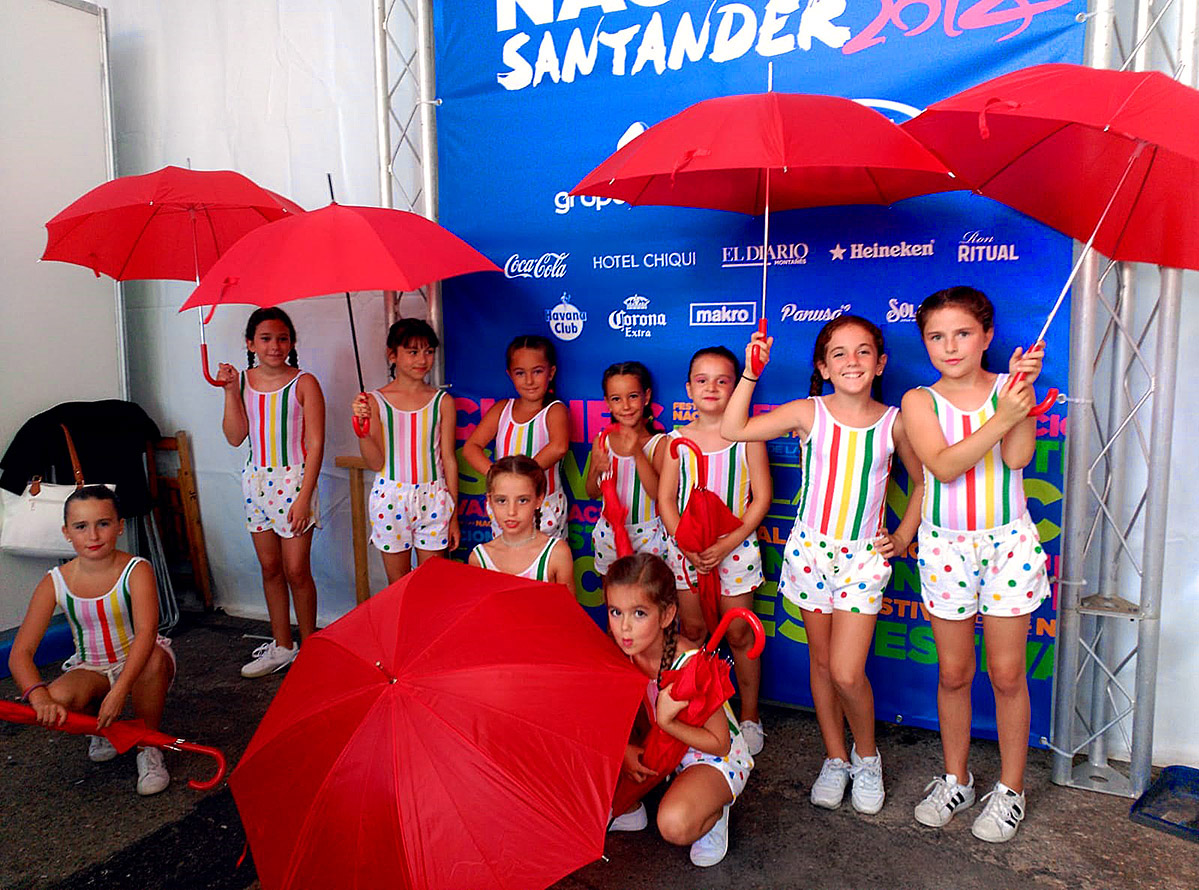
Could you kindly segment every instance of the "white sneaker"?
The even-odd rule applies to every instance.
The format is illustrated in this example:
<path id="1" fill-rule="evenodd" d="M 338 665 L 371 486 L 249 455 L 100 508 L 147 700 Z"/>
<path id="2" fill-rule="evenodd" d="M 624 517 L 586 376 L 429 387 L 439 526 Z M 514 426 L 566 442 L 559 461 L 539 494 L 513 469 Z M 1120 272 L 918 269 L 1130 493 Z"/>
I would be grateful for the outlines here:
<path id="1" fill-rule="evenodd" d="M 168 787 L 170 780 L 169 774 L 165 766 L 162 753 L 159 749 L 151 747 L 139 750 L 137 757 L 138 776 L 137 793 L 143 796 L 147 796 L 159 793 Z"/>
<path id="2" fill-rule="evenodd" d="M 707 833 L 693 843 L 690 848 L 690 859 L 695 866 L 706 867 L 715 865 L 722 861 L 727 852 L 728 844 L 728 827 L 729 805 L 725 805 L 721 816 Z"/>
<path id="3" fill-rule="evenodd" d="M 814 805 L 829 809 L 835 809 L 841 804 L 850 776 L 850 765 L 839 758 L 825 758 L 819 776 L 813 784 L 811 791 L 811 801 Z"/>
<path id="4" fill-rule="evenodd" d="M 1023 793 L 1018 793 L 998 782 L 994 789 L 981 799 L 986 802 L 983 810 L 975 820 L 971 829 L 974 836 L 984 841 L 992 843 L 1001 843 L 1010 840 L 1016 833 L 1020 823 L 1025 815 L 1025 797 Z"/>
<path id="5" fill-rule="evenodd" d="M 756 756 L 763 750 L 765 734 L 760 721 L 753 721 L 745 720 L 740 722 L 739 726 L 742 734 L 746 742 L 748 750 L 751 756 Z"/>
<path id="6" fill-rule="evenodd" d="M 955 775 L 948 774 L 937 777 L 925 787 L 925 791 L 930 793 L 915 807 L 914 815 L 917 822 L 930 827 L 942 827 L 948 823 L 956 812 L 972 806 L 975 800 L 974 782 L 972 773 L 966 786 L 959 784 Z"/>
<path id="7" fill-rule="evenodd" d="M 241 667 L 241 675 L 246 678 L 258 678 L 279 671 L 292 663 L 298 654 L 298 644 L 293 643 L 290 649 L 279 646 L 273 639 L 255 648 L 252 653 L 252 660 Z"/>
<path id="8" fill-rule="evenodd" d="M 111 760 L 118 756 L 117 750 L 106 737 L 98 735 L 90 735 L 89 739 L 88 756 L 91 761 L 96 762 L 106 762 Z"/>
<path id="9" fill-rule="evenodd" d="M 613 818 L 607 831 L 639 831 L 645 829 L 648 824 L 646 808 L 642 802 L 636 809 Z"/>
<path id="10" fill-rule="evenodd" d="M 881 752 L 871 757 L 863 758 L 858 755 L 855 745 L 851 752 L 851 766 L 850 771 L 853 781 L 851 800 L 853 808 L 860 813 L 871 815 L 878 813 L 882 808 L 885 798 L 881 758 Z"/>

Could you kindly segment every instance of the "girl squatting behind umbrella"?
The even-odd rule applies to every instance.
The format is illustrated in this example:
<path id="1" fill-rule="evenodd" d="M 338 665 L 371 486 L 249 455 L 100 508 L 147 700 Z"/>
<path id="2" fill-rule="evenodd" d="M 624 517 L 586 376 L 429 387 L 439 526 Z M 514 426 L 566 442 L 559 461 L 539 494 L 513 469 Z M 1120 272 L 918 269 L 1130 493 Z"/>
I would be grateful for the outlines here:
<path id="1" fill-rule="evenodd" d="M 250 314 L 245 331 L 248 367 L 241 375 L 230 365 L 221 363 L 216 377 L 226 390 L 222 428 L 228 442 L 235 447 L 248 441 L 249 453 L 242 474 L 243 505 L 247 524 L 260 565 L 273 639 L 256 648 L 240 673 L 247 678 L 261 677 L 289 666 L 298 653 L 299 644 L 292 639 L 289 599 L 294 606 L 301 642 L 316 630 L 316 589 L 310 566 L 312 532 L 318 523 L 317 481 L 323 456 L 325 407 L 321 389 L 314 375 L 299 369 L 294 325 L 283 309 L 261 308 Z"/>

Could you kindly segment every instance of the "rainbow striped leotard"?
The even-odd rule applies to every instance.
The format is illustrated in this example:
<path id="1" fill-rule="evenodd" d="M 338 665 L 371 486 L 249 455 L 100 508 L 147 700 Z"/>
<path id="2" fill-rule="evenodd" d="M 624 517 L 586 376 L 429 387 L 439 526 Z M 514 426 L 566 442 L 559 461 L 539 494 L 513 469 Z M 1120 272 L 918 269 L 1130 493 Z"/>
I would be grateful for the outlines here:
<path id="1" fill-rule="evenodd" d="M 931 525 L 953 530 L 977 530 L 1004 526 L 1025 514 L 1027 508 L 1023 487 L 1022 470 L 1010 468 L 1003 462 L 1000 443 L 996 443 L 982 459 L 959 477 L 948 483 L 940 482 L 926 467 L 924 471 L 925 490 L 921 517 Z M 1009 374 L 999 374 L 990 393 L 978 409 L 962 411 L 929 387 L 923 387 L 932 397 L 935 414 L 947 444 L 952 446 L 981 427 L 997 410 L 999 391 L 1008 379 Z"/>
<path id="2" fill-rule="evenodd" d="M 275 391 L 261 392 L 250 385 L 244 372 L 241 376 L 241 390 L 249 424 L 250 451 L 248 464 L 260 467 L 286 467 L 303 464 L 306 456 L 303 408 L 298 397 L 298 380 L 308 372 L 301 371 L 291 381 Z"/>
<path id="3" fill-rule="evenodd" d="M 514 574 L 519 577 L 540 581 L 547 581 L 549 560 L 554 547 L 558 543 L 558 539 L 551 536 L 543 548 L 529 565 L 520 572 Z M 494 571 L 501 571 L 488 554 L 486 545 L 481 543 L 474 548 L 482 567 Z"/>
<path id="4" fill-rule="evenodd" d="M 701 483 L 722 498 L 736 516 L 743 517 L 751 501 L 750 476 L 746 442 L 734 442 L 724 449 L 714 452 L 704 452 L 708 463 L 707 480 L 698 480 L 698 460 L 689 448 L 679 449 L 680 464 L 679 468 L 678 507 L 681 512 L 685 507 L 691 489 Z M 668 434 L 673 437 L 684 437 L 685 431 L 677 429 Z"/>
<path id="5" fill-rule="evenodd" d="M 105 668 L 124 663 L 134 640 L 135 634 L 129 577 L 134 567 L 145 560 L 135 556 L 130 559 L 110 591 L 98 597 L 78 597 L 70 591 L 59 567 L 52 568 L 49 572 L 54 585 L 56 602 L 65 614 L 75 642 L 77 660 L 81 664 L 92 667 Z"/>
<path id="6" fill-rule="evenodd" d="M 554 404 L 562 404 L 556 400 L 549 403 L 531 419 L 523 423 L 515 422 L 512 415 L 515 399 L 509 399 L 502 412 L 498 422 L 495 440 L 495 459 L 517 454 L 533 457 L 550 443 L 547 419 L 548 411 Z M 546 470 L 547 489 L 546 496 L 562 491 L 563 485 L 560 474 L 560 461 Z"/>
<path id="7" fill-rule="evenodd" d="M 893 428 L 899 409 L 889 406 L 877 422 L 865 428 L 847 426 L 835 420 L 821 397 L 813 397 L 815 408 L 813 426 L 802 446 L 803 486 L 796 520 L 827 537 L 839 540 L 856 540 L 876 537 L 883 525 L 886 491 L 894 449 Z"/>
<path id="8" fill-rule="evenodd" d="M 611 466 L 613 468 L 617 492 L 620 502 L 628 511 L 625 521 L 625 525 L 636 525 L 652 521 L 658 517 L 655 494 L 646 490 L 637 472 L 635 458 L 631 456 L 622 456 L 615 454 L 610 444 L 606 444 Z M 651 436 L 642 448 L 643 452 L 652 463 L 654 451 L 664 434 L 659 433 Z"/>
<path id="9" fill-rule="evenodd" d="M 381 392 L 373 391 L 379 410 L 382 424 L 385 456 L 383 468 L 378 473 L 379 478 L 402 484 L 430 483 L 443 481 L 445 473 L 442 454 L 441 421 L 448 393 L 436 392 L 423 407 L 408 412 L 392 406 Z"/>

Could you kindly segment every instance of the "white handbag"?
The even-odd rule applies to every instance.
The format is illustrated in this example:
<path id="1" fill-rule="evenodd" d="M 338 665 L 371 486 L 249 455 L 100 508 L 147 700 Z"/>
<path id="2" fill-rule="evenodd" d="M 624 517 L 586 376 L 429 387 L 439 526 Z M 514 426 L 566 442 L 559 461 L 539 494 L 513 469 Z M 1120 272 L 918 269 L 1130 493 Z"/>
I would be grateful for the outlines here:
<path id="1" fill-rule="evenodd" d="M 66 425 L 61 425 L 68 447 L 76 484 L 68 485 L 43 482 L 40 476 L 33 477 L 23 494 L 5 505 L 3 524 L 0 528 L 0 549 L 15 555 L 62 558 L 75 557 L 75 550 L 63 534 L 65 502 L 72 493 L 85 484 L 77 453 Z"/>

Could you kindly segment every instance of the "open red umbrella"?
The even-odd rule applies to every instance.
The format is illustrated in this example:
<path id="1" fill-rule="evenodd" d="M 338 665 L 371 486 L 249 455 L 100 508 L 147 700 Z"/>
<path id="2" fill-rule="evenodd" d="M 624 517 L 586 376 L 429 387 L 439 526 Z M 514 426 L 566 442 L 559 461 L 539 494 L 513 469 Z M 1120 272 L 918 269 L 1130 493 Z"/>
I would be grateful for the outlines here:
<path id="1" fill-rule="evenodd" d="M 306 297 L 365 290 L 413 291 L 435 280 L 478 271 L 501 271 L 495 264 L 453 233 L 422 216 L 404 210 L 331 204 L 327 207 L 280 221 L 248 235 L 214 264 L 180 311 L 194 307 L 241 302 L 265 307 Z M 360 436 L 368 434 L 367 425 L 354 424 Z M 360 389 L 364 390 L 360 365 L 358 371 Z"/>
<path id="2" fill-rule="evenodd" d="M 762 307 L 759 330 L 766 332 L 766 270 L 768 265 L 770 211 L 848 204 L 889 204 L 912 196 L 961 188 L 944 164 L 882 114 L 851 100 L 834 96 L 769 92 L 706 99 L 655 125 L 618 150 L 584 178 L 570 194 L 607 196 L 635 204 L 683 206 L 728 210 L 764 217 Z"/>
<path id="3" fill-rule="evenodd" d="M 758 657 L 765 646 L 765 632 L 757 615 L 747 609 L 735 608 L 727 612 L 705 646 L 680 669 L 662 672 L 661 687 L 672 686 L 671 694 L 676 700 L 689 702 L 679 719 L 692 726 L 701 726 L 734 692 L 730 674 L 730 663 L 715 656 L 719 644 L 732 621 L 737 618 L 747 621 L 755 634 L 755 641 L 748 653 L 750 658 Z M 625 813 L 676 768 L 685 754 L 688 746 L 661 729 L 654 719 L 655 702 L 649 700 L 647 689 L 645 705 L 651 728 L 642 744 L 641 763 L 657 773 L 656 777 L 637 783 L 622 775 L 616 789 L 612 809 L 614 815 Z"/>
<path id="4" fill-rule="evenodd" d="M 670 440 L 670 456 L 679 460 L 679 448 L 684 447 L 693 452 L 696 462 L 695 477 L 698 481 L 689 494 L 674 535 L 676 543 L 680 548 L 697 553 L 713 545 L 719 538 L 740 528 L 741 521 L 718 495 L 707 488 L 708 468 L 707 457 L 695 442 L 682 436 Z M 715 573 L 697 572 L 697 580 L 692 583 L 687 561 L 684 556 L 682 570 L 690 589 L 697 594 L 708 631 L 714 631 L 720 618 L 718 605 L 720 593 L 720 581 Z"/>
<path id="5" fill-rule="evenodd" d="M 190 170 L 170 165 L 152 173 L 118 178 L 94 188 L 69 205 L 46 224 L 48 239 L 42 259 L 79 264 L 118 280 L 168 279 L 198 282 L 219 257 L 250 230 L 292 214 L 302 215 L 303 208 L 233 171 Z M 209 372 L 203 318 L 200 327 L 202 362 L 205 378 L 214 385 L 219 385 Z"/>
<path id="6" fill-rule="evenodd" d="M 591 620 L 565 588 L 435 558 L 307 640 L 230 780 L 263 888 L 362 887 L 537 890 L 601 856 L 611 799 L 645 680 Z"/>
<path id="7" fill-rule="evenodd" d="M 226 763 L 223 753 L 215 748 L 173 737 L 160 731 L 148 729 L 140 719 L 113 722 L 103 729 L 98 729 L 96 717 L 76 712 L 68 712 L 65 722 L 61 725 L 48 728 L 73 734 L 101 735 L 108 739 L 119 753 L 124 753 L 138 745 L 198 753 L 213 759 L 216 764 L 216 773 L 208 781 L 188 780 L 189 787 L 203 791 L 214 787 L 225 777 Z M 0 720 L 15 723 L 39 725 L 34 709 L 28 705 L 0 700 Z"/>
<path id="8" fill-rule="evenodd" d="M 1026 68 L 991 80 L 936 103 L 902 126 L 943 160 L 968 187 L 1032 217 L 1116 260 L 1153 263 L 1176 268 L 1199 268 L 1199 92 L 1157 72 L 1110 71 L 1069 64 L 1047 64 Z M 1082 262 L 1081 255 L 1037 339 L 1043 339 Z M 1057 394 L 1055 389 L 1033 412 L 1043 414 Z"/>
<path id="9" fill-rule="evenodd" d="M 611 453 L 609 471 L 602 477 L 600 485 L 603 517 L 609 522 L 613 532 L 614 545 L 617 558 L 632 555 L 634 551 L 625 522 L 629 511 L 620 501 L 616 483 L 616 463 L 619 458 Z M 602 449 L 606 448 L 609 428 L 601 431 L 596 447 Z"/>

